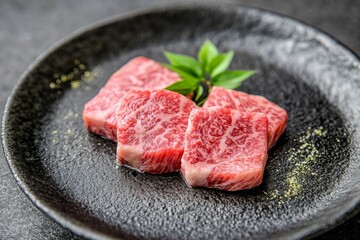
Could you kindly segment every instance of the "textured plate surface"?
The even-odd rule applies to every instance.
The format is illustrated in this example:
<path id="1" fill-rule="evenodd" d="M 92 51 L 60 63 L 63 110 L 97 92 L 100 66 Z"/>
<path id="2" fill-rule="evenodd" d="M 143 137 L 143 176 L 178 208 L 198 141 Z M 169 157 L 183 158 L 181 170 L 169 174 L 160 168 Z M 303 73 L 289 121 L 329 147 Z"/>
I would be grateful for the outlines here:
<path id="1" fill-rule="evenodd" d="M 359 149 L 360 97 L 360 67 L 358 58 L 328 36 L 298 22 L 290 19 L 259 10 L 227 5 L 197 6 L 159 9 L 114 19 L 75 36 L 53 49 L 26 72 L 7 103 L 3 121 L 3 146 L 10 166 L 20 186 L 37 206 L 62 225 L 83 236 L 96 239 L 111 238 L 138 239 L 233 239 L 254 238 L 261 239 L 296 238 L 315 235 L 341 221 L 357 210 L 360 197 L 360 153 Z M 210 39 L 218 45 L 221 51 L 235 50 L 236 56 L 231 68 L 257 69 L 258 73 L 242 85 L 240 90 L 265 96 L 286 109 L 289 113 L 288 128 L 275 147 L 270 151 L 263 184 L 255 189 L 233 193 L 203 189 L 190 189 L 177 174 L 159 176 L 140 174 L 129 169 L 115 167 L 115 144 L 87 132 L 82 123 L 81 112 L 84 104 L 96 94 L 111 74 L 130 59 L 138 55 L 143 55 L 163 62 L 162 51 L 167 50 L 194 55 L 204 39 Z"/>

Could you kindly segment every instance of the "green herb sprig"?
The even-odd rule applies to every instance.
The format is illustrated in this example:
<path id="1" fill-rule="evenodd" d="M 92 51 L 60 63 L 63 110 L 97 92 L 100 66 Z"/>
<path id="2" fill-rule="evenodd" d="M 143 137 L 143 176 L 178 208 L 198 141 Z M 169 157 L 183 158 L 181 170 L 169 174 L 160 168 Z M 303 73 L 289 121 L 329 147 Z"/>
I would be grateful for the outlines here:
<path id="1" fill-rule="evenodd" d="M 235 89 L 239 87 L 243 81 L 247 79 L 256 73 L 256 71 L 250 70 L 227 70 L 234 56 L 234 52 L 230 51 L 225 53 L 219 53 L 217 48 L 210 40 L 206 40 L 201 46 L 196 59 L 190 56 L 172 53 L 167 51 L 163 52 L 170 64 L 162 64 L 167 68 L 177 73 L 182 79 L 165 88 L 165 89 L 177 92 L 183 95 L 193 94 L 193 99 L 197 105 L 201 106 L 206 101 L 208 93 L 210 92 L 212 86 L 221 86 L 228 89 Z"/>

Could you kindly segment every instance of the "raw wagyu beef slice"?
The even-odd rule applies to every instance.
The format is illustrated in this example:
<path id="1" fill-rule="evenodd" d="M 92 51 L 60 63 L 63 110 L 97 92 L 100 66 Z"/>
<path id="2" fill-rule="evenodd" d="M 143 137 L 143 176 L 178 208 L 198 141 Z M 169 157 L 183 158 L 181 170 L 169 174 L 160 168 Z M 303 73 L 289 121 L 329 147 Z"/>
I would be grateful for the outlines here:
<path id="1" fill-rule="evenodd" d="M 218 106 L 236 109 L 242 112 L 259 112 L 264 113 L 267 115 L 269 127 L 268 128 L 268 145 L 270 149 L 273 146 L 284 131 L 286 127 L 286 122 L 288 117 L 287 113 L 284 109 L 272 102 L 261 96 L 253 95 L 248 94 L 243 92 L 233 90 L 229 90 L 221 87 L 214 87 L 211 92 L 208 99 L 204 105 L 205 109 L 207 107 Z"/>
<path id="2" fill-rule="evenodd" d="M 106 84 L 97 95 L 86 104 L 83 111 L 83 120 L 88 130 L 111 140 L 116 141 L 116 111 L 121 98 L 122 98 L 129 89 L 162 89 L 171 84 L 181 79 L 177 74 L 165 68 L 158 63 L 150 59 L 143 57 L 136 57 L 122 67 L 112 75 Z"/>
<path id="3" fill-rule="evenodd" d="M 181 172 L 186 182 L 193 187 L 201 187 L 216 188 L 224 190 L 233 191 L 251 188 L 261 184 L 267 157 L 267 135 L 268 121 L 266 115 L 262 113 L 246 112 L 240 112 L 233 109 L 217 107 L 211 107 L 209 108 L 195 109 L 191 112 L 184 142 L 184 154 L 181 160 Z"/>
<path id="4" fill-rule="evenodd" d="M 123 98 L 117 111 L 117 139 L 118 143 L 117 150 L 117 160 L 119 165 L 126 165 L 141 172 L 146 172 L 156 174 L 178 171 L 180 170 L 180 163 L 183 152 L 183 142 L 191 110 L 197 107 L 195 103 L 178 93 L 165 90 L 130 90 Z"/>

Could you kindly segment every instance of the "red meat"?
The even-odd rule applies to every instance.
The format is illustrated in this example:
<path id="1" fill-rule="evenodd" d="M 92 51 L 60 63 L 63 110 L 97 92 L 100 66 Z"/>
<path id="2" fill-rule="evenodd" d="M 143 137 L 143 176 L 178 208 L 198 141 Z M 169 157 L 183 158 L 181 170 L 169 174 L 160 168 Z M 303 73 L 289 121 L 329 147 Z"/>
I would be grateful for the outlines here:
<path id="1" fill-rule="evenodd" d="M 118 143 L 117 150 L 117 160 L 120 165 L 126 165 L 139 171 L 157 174 L 179 171 L 181 158 L 183 154 L 183 142 L 191 110 L 197 107 L 195 103 L 178 93 L 165 90 L 131 90 L 123 97 L 117 112 L 117 139 Z"/>
<path id="2" fill-rule="evenodd" d="M 116 116 L 115 112 L 121 99 L 129 89 L 162 89 L 171 84 L 181 79 L 177 74 L 165 68 L 158 63 L 150 59 L 143 57 L 136 57 L 130 61 L 111 76 L 109 80 L 96 96 L 87 103 L 83 111 L 83 120 L 88 130 L 111 140 L 116 141 Z"/>
<path id="3" fill-rule="evenodd" d="M 218 106 L 235 109 L 241 112 L 258 112 L 265 113 L 268 119 L 268 145 L 269 149 L 274 145 L 285 129 L 288 116 L 285 110 L 274 103 L 261 96 L 252 95 L 242 92 L 233 90 L 229 90 L 221 87 L 214 87 L 211 92 L 208 99 L 204 105 L 205 109 L 207 107 Z"/>
<path id="4" fill-rule="evenodd" d="M 268 121 L 266 115 L 262 113 L 246 112 L 240 112 L 233 109 L 216 107 L 194 109 L 190 114 L 189 123 L 185 136 L 184 147 L 184 154 L 181 160 L 181 172 L 188 185 L 195 187 L 201 187 L 216 188 L 224 190 L 233 191 L 251 188 L 261 184 L 267 157 L 267 137 Z"/>

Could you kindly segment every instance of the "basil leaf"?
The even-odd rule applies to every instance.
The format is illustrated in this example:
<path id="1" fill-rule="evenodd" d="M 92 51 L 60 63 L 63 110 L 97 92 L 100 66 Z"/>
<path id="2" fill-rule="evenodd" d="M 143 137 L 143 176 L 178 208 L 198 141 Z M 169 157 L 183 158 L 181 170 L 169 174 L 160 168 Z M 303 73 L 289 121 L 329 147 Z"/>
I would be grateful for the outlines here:
<path id="1" fill-rule="evenodd" d="M 186 68 L 190 70 L 195 73 L 197 77 L 204 78 L 205 76 L 202 66 L 199 62 L 192 57 L 184 55 L 179 54 L 175 54 L 170 52 L 165 51 L 164 54 L 167 59 L 171 64 L 172 65 L 178 67 L 182 67 Z"/>
<path id="2" fill-rule="evenodd" d="M 202 95 L 204 91 L 204 89 L 202 85 L 199 85 L 196 90 L 195 101 L 196 103 Z"/>
<path id="3" fill-rule="evenodd" d="M 211 61 L 209 71 L 211 78 L 212 78 L 224 71 L 229 67 L 233 57 L 234 53 L 235 52 L 231 51 L 224 54 L 220 54 L 218 55 Z"/>
<path id="4" fill-rule="evenodd" d="M 208 92 L 211 91 L 211 86 L 221 86 L 230 89 L 238 88 L 244 80 L 255 74 L 255 71 L 238 70 L 227 71 L 234 56 L 234 52 L 230 51 L 226 53 L 219 54 L 217 48 L 210 40 L 206 40 L 200 48 L 197 56 L 198 60 L 190 56 L 179 54 L 177 54 L 165 51 L 164 54 L 170 64 L 163 64 L 163 66 L 174 72 L 178 73 L 182 80 L 176 82 L 165 88 L 165 89 L 179 93 L 183 95 L 187 95 L 192 94 L 193 100 L 198 106 L 202 106 L 207 99 Z"/>
<path id="5" fill-rule="evenodd" d="M 216 76 L 212 79 L 212 85 L 215 86 L 221 86 L 228 89 L 234 89 L 239 87 L 243 81 L 250 77 L 256 73 L 256 71 L 238 70 L 236 71 L 225 71 Z"/>
<path id="6" fill-rule="evenodd" d="M 172 71 L 177 73 L 182 79 L 186 79 L 191 80 L 198 81 L 198 77 L 190 70 L 186 68 L 179 66 L 174 66 L 167 64 L 161 64 L 165 67 Z"/>
<path id="7" fill-rule="evenodd" d="M 208 71 L 209 71 L 209 64 L 212 60 L 212 59 L 218 55 L 218 51 L 216 47 L 211 41 L 207 40 L 202 44 L 202 45 L 199 51 L 198 56 L 199 61 L 203 63 L 204 68 Z"/>
<path id="8" fill-rule="evenodd" d="M 172 91 L 177 92 L 183 95 L 187 95 L 191 93 L 196 89 L 199 84 L 198 82 L 191 80 L 185 79 L 176 82 L 166 87 L 165 89 L 168 90 Z"/>

